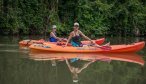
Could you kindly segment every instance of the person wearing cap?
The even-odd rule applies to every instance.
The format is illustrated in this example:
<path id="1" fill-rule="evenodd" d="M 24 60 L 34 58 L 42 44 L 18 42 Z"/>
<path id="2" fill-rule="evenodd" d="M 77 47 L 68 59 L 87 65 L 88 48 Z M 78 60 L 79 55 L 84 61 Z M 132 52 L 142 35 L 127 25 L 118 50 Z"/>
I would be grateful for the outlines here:
<path id="1" fill-rule="evenodd" d="M 65 40 L 62 38 L 60 38 L 56 36 L 56 27 L 57 29 L 56 25 L 53 25 L 52 28 L 52 32 L 50 34 L 50 39 L 49 37 L 50 42 L 55 42 Z"/>
<path id="2" fill-rule="evenodd" d="M 92 42 L 90 43 L 95 43 L 93 41 L 84 34 L 79 30 L 79 23 L 75 22 L 74 25 L 73 29 L 74 29 L 70 34 L 67 41 L 65 46 L 63 47 L 67 46 L 68 43 L 71 42 L 72 46 L 77 47 L 82 47 L 83 46 L 80 40 L 80 36 L 81 36 L 90 41 Z"/>

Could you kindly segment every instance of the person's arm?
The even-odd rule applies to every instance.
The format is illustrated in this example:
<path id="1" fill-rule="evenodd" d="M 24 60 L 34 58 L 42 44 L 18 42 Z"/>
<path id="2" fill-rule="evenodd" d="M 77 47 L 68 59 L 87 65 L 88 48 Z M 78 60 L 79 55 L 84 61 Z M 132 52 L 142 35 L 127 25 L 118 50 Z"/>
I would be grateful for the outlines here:
<path id="1" fill-rule="evenodd" d="M 64 47 L 66 47 L 71 39 L 73 35 L 72 34 L 71 32 L 66 43 Z"/>
<path id="2" fill-rule="evenodd" d="M 87 68 L 90 64 L 94 62 L 95 61 L 91 61 L 83 65 L 83 67 L 79 69 L 77 73 L 80 73 L 83 69 Z"/>
<path id="3" fill-rule="evenodd" d="M 72 72 L 72 67 L 69 63 L 67 59 L 65 60 L 68 67 L 71 72 Z"/>
<path id="4" fill-rule="evenodd" d="M 93 41 L 88 37 L 80 31 L 79 30 L 79 34 L 86 39 L 92 42 L 93 44 Z"/>
<path id="5" fill-rule="evenodd" d="M 60 40 L 60 38 L 56 36 L 52 31 L 50 34 L 50 36 L 51 36 L 58 40 Z"/>

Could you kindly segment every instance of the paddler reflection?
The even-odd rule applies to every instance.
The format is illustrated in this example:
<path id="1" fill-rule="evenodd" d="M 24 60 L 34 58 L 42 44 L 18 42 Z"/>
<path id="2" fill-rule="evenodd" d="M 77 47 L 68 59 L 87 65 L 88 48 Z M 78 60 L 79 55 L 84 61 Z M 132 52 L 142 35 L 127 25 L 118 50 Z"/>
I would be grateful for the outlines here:
<path id="1" fill-rule="evenodd" d="M 55 60 L 51 60 L 51 62 L 52 66 L 56 66 L 56 61 Z"/>
<path id="2" fill-rule="evenodd" d="M 72 76 L 73 82 L 78 82 L 79 80 L 79 76 L 81 73 L 82 72 L 86 69 L 87 71 L 87 67 L 91 67 L 92 63 L 96 61 L 97 64 L 97 60 L 102 61 L 108 62 L 109 63 L 113 60 L 127 62 L 135 63 L 139 64 L 143 66 L 144 64 L 144 60 L 142 56 L 134 53 L 128 53 L 112 54 L 113 53 L 104 54 L 94 53 L 90 54 L 86 53 L 87 54 L 79 53 L 30 53 L 29 58 L 34 60 L 41 61 L 50 60 L 52 65 L 52 66 L 56 66 L 58 61 L 64 61 L 65 59 L 65 62 L 67 65 L 69 71 L 71 72 Z"/>
<path id="3" fill-rule="evenodd" d="M 78 75 L 80 72 L 81 74 L 81 71 L 88 67 L 91 63 L 95 62 L 96 61 L 92 60 L 86 63 L 81 67 L 77 67 L 73 66 L 69 63 L 67 59 L 65 60 L 67 65 L 69 69 L 72 74 L 73 82 L 78 82 L 78 78 L 79 80 Z"/>

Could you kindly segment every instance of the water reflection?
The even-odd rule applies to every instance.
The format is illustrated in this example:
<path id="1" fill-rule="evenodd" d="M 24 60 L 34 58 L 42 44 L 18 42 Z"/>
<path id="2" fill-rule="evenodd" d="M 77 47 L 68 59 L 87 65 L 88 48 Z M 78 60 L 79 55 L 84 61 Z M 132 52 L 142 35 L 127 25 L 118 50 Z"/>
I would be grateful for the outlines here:
<path id="1" fill-rule="evenodd" d="M 19 49 L 24 50 L 29 50 L 29 47 L 27 46 L 19 46 Z"/>
<path id="2" fill-rule="evenodd" d="M 80 67 L 76 67 L 71 65 L 66 58 L 66 63 L 72 75 L 73 82 L 78 82 L 78 74 L 82 72 L 81 71 L 88 67 L 90 64 L 94 62 L 94 60 L 92 61 L 88 61 L 90 62 L 85 63 Z"/>
<path id="3" fill-rule="evenodd" d="M 131 53 L 133 54 L 122 53 L 124 54 L 100 54 L 94 53 L 90 54 L 86 53 L 87 54 L 75 53 L 30 53 L 29 58 L 37 61 L 43 61 L 50 60 L 52 65 L 53 66 L 57 66 L 57 61 L 65 61 L 66 64 L 71 74 L 73 82 L 78 82 L 80 73 L 86 69 L 87 69 L 87 67 L 93 63 L 95 63 L 99 61 L 110 63 L 113 60 L 119 61 L 123 61 L 128 62 L 135 63 L 139 64 L 143 66 L 144 65 L 144 61 L 142 57 L 143 56 L 141 56 L 137 54 Z M 83 63 L 80 63 L 81 62 Z"/>
<path id="4" fill-rule="evenodd" d="M 79 59 L 79 60 L 88 61 L 94 61 L 92 60 L 97 61 L 97 60 L 101 61 L 105 61 L 109 62 L 113 60 L 122 61 L 136 63 L 142 65 L 144 65 L 144 60 L 142 56 L 135 53 L 128 53 L 116 54 L 118 53 L 112 54 L 113 53 L 108 54 L 104 54 L 92 53 L 93 54 L 87 53 L 36 53 L 32 52 L 34 53 L 31 52 L 29 55 L 29 58 L 35 60 L 41 61 L 42 60 L 55 60 L 62 61 L 66 59 L 71 59 L 72 61 L 75 60 L 75 61 Z"/>
<path id="5" fill-rule="evenodd" d="M 19 45 L 17 44 L 0 44 L 1 47 L 17 47 Z"/>

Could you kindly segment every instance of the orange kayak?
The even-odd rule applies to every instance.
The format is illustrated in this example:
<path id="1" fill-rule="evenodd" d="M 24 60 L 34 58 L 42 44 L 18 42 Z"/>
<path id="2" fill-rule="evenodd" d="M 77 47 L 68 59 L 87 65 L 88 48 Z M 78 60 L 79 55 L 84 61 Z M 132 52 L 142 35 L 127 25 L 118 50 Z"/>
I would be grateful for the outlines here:
<path id="1" fill-rule="evenodd" d="M 46 43 L 42 44 L 35 44 L 30 46 L 29 48 L 30 48 L 32 52 L 57 52 L 72 53 L 122 53 L 127 52 L 127 53 L 140 51 L 145 45 L 145 42 L 143 41 L 141 42 L 139 42 L 126 45 L 128 44 L 114 45 L 109 46 L 111 47 L 111 50 L 106 50 L 96 47 L 87 46 L 79 47 L 66 46 L 66 47 L 59 46 L 55 44 L 47 44 L 49 43 L 45 44 Z"/>
<path id="2" fill-rule="evenodd" d="M 42 39 L 40 40 L 23 40 L 19 42 L 20 47 L 21 46 L 26 46 L 24 47 L 29 46 L 32 44 L 43 44 L 44 42 L 49 44 L 53 43 L 51 44 L 56 44 L 58 42 L 48 42 Z M 103 43 L 105 40 L 105 38 L 100 38 L 102 39 L 91 40 L 93 41 L 97 44 L 99 44 L 99 45 Z M 82 41 L 81 40 L 82 44 L 86 44 L 90 42 L 88 41 Z M 60 43 L 65 44 L 67 42 L 62 42 Z"/>
<path id="3" fill-rule="evenodd" d="M 144 65 L 144 61 L 143 57 L 137 54 L 133 53 L 127 54 L 129 53 L 115 54 L 111 53 L 105 54 L 89 53 L 30 53 L 29 56 L 29 58 L 35 60 L 39 61 L 44 60 L 53 60 L 64 61 L 66 59 L 72 59 L 74 58 L 85 61 L 102 61 L 109 62 L 113 60 L 120 61 L 130 62 L 135 63 L 142 65 Z"/>

